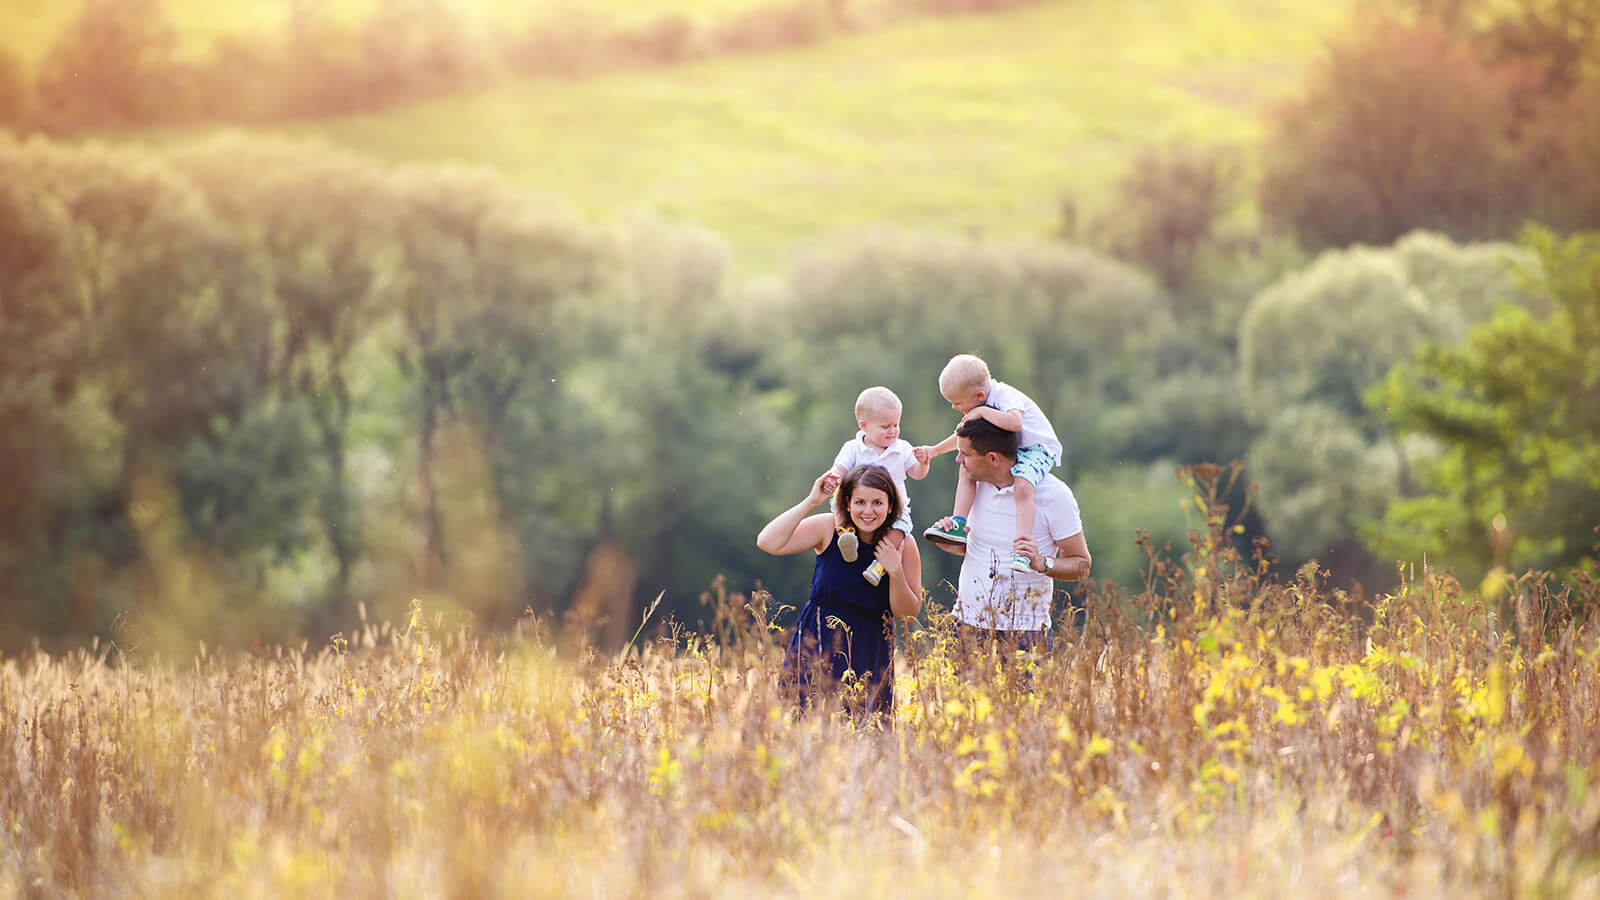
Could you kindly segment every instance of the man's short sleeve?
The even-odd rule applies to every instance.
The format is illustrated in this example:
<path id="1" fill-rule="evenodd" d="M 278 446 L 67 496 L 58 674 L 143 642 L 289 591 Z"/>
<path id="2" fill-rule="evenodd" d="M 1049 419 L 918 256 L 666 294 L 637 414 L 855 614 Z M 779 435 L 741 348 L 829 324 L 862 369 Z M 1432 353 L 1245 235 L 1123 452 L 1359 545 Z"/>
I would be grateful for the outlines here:
<path id="1" fill-rule="evenodd" d="M 1041 484 L 1041 488 L 1049 487 L 1036 493 L 1036 505 L 1044 517 L 1052 541 L 1058 541 L 1077 535 L 1083 531 L 1079 507 L 1070 487 L 1053 476 L 1048 476 Z"/>

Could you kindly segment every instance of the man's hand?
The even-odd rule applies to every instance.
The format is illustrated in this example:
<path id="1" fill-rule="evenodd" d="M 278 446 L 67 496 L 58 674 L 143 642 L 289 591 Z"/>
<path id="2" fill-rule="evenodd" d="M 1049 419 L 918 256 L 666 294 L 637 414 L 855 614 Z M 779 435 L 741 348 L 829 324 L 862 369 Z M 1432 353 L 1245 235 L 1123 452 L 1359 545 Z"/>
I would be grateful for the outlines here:
<path id="1" fill-rule="evenodd" d="M 1040 550 L 1036 541 L 1032 536 L 1019 536 L 1014 540 L 1013 547 L 1014 552 L 1026 556 L 1029 560 L 1029 566 L 1032 571 L 1042 574 L 1048 574 L 1050 557 L 1045 556 Z"/>
<path id="2" fill-rule="evenodd" d="M 939 549 L 957 556 L 965 556 L 966 548 L 964 544 L 950 544 L 929 540 L 933 545 Z M 950 530 L 955 524 L 954 516 L 947 516 L 938 520 L 932 527 L 941 530 Z"/>

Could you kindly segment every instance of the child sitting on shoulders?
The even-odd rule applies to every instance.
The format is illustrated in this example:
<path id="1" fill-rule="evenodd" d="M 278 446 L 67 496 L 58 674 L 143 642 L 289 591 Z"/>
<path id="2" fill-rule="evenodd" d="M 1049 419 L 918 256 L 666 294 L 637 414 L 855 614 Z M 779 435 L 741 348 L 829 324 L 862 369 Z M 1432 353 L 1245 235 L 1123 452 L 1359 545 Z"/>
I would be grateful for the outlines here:
<path id="1" fill-rule="evenodd" d="M 981 417 L 1002 429 L 1020 433 L 1017 461 L 1011 471 L 1017 478 L 1014 489 L 1018 535 L 1032 535 L 1034 520 L 1034 489 L 1047 473 L 1061 462 L 1062 445 L 1047 417 L 1030 397 L 1009 385 L 993 379 L 986 363 L 974 354 L 955 355 L 941 371 L 938 382 L 941 395 L 966 419 Z M 947 529 L 932 527 L 923 536 L 938 543 L 965 544 L 967 535 L 966 518 L 974 503 L 975 484 L 965 469 L 960 469 L 954 507 L 953 526 Z M 916 461 L 926 467 L 933 457 L 957 449 L 957 436 L 953 433 L 934 447 L 920 446 L 913 450 Z M 1014 552 L 1010 568 L 1019 572 L 1031 569 L 1028 556 Z"/>
<path id="2" fill-rule="evenodd" d="M 892 549 L 899 552 L 905 537 L 913 532 L 904 478 L 922 479 L 929 471 L 928 461 L 917 459 L 912 445 L 899 437 L 902 402 L 890 389 L 877 385 L 861 392 L 856 400 L 855 411 L 859 432 L 842 446 L 824 484 L 830 494 L 835 490 L 844 474 L 859 465 L 876 464 L 888 470 L 900 495 L 903 511 L 884 538 Z M 839 546 L 841 554 L 847 562 L 855 563 L 859 546 L 858 541 L 849 525 L 840 528 Z M 877 585 L 886 571 L 875 559 L 861 574 L 870 584 Z"/>

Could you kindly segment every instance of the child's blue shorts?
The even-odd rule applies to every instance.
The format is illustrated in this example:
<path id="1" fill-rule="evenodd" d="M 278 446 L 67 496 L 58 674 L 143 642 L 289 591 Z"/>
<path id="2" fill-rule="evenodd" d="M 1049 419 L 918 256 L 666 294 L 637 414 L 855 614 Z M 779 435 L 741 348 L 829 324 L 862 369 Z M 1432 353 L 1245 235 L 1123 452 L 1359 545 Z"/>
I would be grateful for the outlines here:
<path id="1" fill-rule="evenodd" d="M 1040 444 L 1019 448 L 1016 463 L 1011 470 L 1013 475 L 1024 479 L 1036 487 L 1042 479 L 1056 464 L 1046 449 Z"/>

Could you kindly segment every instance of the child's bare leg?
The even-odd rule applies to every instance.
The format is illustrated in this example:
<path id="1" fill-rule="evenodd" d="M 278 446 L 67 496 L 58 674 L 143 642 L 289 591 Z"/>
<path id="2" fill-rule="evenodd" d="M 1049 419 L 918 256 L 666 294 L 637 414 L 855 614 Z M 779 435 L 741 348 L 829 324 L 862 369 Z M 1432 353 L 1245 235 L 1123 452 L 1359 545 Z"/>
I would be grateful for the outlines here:
<path id="1" fill-rule="evenodd" d="M 954 507 L 954 515 L 963 521 L 968 517 L 975 500 L 975 483 L 965 468 L 961 467 L 958 474 L 958 483 L 955 496 Z"/>
<path id="2" fill-rule="evenodd" d="M 1035 513 L 1034 494 L 1035 490 L 1033 484 L 1023 478 L 1018 477 L 1014 482 L 1013 491 L 1015 501 L 1017 530 L 1018 536 L 1030 536 L 1033 532 Z"/>
<path id="3" fill-rule="evenodd" d="M 1017 537 L 1032 536 L 1035 516 L 1034 485 L 1023 477 L 1016 477 L 1013 486 L 1013 493 L 1016 511 Z M 1019 571 L 1029 570 L 1030 566 L 1028 558 L 1014 551 L 1013 555 L 1012 568 Z"/>

